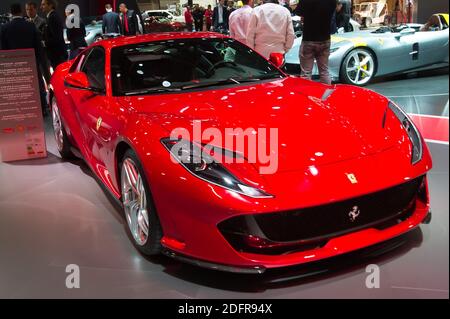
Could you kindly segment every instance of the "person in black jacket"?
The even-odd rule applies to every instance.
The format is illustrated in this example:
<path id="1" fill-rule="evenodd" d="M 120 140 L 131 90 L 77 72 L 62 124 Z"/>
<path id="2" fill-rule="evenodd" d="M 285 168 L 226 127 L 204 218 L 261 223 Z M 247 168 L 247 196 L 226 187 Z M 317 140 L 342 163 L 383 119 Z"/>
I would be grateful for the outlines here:
<path id="1" fill-rule="evenodd" d="M 121 27 L 121 34 L 127 36 L 133 36 L 139 34 L 139 31 L 138 18 L 134 10 L 129 10 L 126 5 L 127 4 L 122 3 L 119 7 L 121 14 L 120 13 Z"/>
<path id="2" fill-rule="evenodd" d="M 337 1 L 336 14 L 335 12 L 336 29 L 338 30 L 342 28 L 345 32 L 349 32 L 351 31 L 350 16 L 347 12 L 347 3 L 341 0 Z"/>
<path id="3" fill-rule="evenodd" d="M 44 31 L 44 40 L 48 58 L 49 58 L 51 66 L 55 69 L 60 64 L 67 60 L 67 51 L 65 42 L 64 37 L 64 25 L 62 20 L 56 12 L 57 4 L 55 0 L 42 0 L 41 5 L 41 9 L 46 15 L 47 21 L 47 25 Z"/>
<path id="4" fill-rule="evenodd" d="M 193 20 L 194 18 L 195 31 L 199 32 L 203 31 L 203 27 L 204 11 L 203 12 L 198 4 L 197 3 L 194 7 L 194 9 L 192 12 Z"/>
<path id="5" fill-rule="evenodd" d="M 228 31 L 229 27 L 229 14 L 230 14 L 226 6 L 225 5 L 225 0 L 219 0 L 219 1 L 218 5 L 214 8 L 213 13 L 213 25 L 214 31 L 226 33 Z"/>
<path id="6" fill-rule="evenodd" d="M 106 3 L 105 8 L 107 12 L 103 15 L 102 26 L 102 30 L 104 34 L 120 34 L 121 32 L 121 23 L 119 14 L 113 12 L 113 8 L 112 8 L 111 4 L 107 4 Z"/>
<path id="7" fill-rule="evenodd" d="M 301 76 L 310 80 L 315 60 L 319 70 L 320 80 L 322 83 L 331 84 L 331 79 L 329 73 L 329 61 L 331 42 L 331 28 L 334 14 L 336 10 L 336 0 L 301 0 L 298 7 L 297 14 L 303 19 L 303 36 L 299 54 L 300 58 Z"/>
<path id="8" fill-rule="evenodd" d="M 85 39 L 86 35 L 86 29 L 84 24 L 80 19 L 79 23 L 79 27 L 66 25 L 66 29 L 67 39 L 70 43 L 70 59 L 75 58 L 82 50 L 88 46 Z M 74 21 L 74 12 L 70 10 L 66 11 L 66 16 L 68 21 Z"/>
<path id="9" fill-rule="evenodd" d="M 11 13 L 13 17 L 12 21 L 6 24 L 1 27 L 0 38 L 1 46 L 2 50 L 33 49 L 35 53 L 37 67 L 43 60 L 43 50 L 40 33 L 33 23 L 28 22 L 23 18 L 22 9 L 20 4 L 13 4 L 11 7 Z M 38 66 L 37 68 L 42 110 L 45 115 L 47 102 L 46 101 L 46 92 L 42 74 Z"/>

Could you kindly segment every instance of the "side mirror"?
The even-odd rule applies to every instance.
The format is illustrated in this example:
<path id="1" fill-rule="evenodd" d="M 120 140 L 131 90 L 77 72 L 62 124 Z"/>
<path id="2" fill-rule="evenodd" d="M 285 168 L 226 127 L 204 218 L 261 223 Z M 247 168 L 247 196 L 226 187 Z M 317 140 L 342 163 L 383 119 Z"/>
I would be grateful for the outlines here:
<path id="1" fill-rule="evenodd" d="M 64 81 L 65 86 L 71 88 L 88 91 L 99 93 L 104 93 L 104 90 L 90 86 L 90 84 L 86 74 L 83 72 L 77 72 L 73 73 L 69 73 L 65 78 Z"/>
<path id="2" fill-rule="evenodd" d="M 77 89 L 85 90 L 89 90 L 90 88 L 89 81 L 86 74 L 82 72 L 76 72 L 74 73 L 69 73 L 65 78 L 65 86 Z"/>
<path id="3" fill-rule="evenodd" d="M 269 61 L 273 63 L 276 67 L 281 68 L 283 67 L 285 62 L 284 55 L 285 54 L 279 53 L 271 53 L 269 59 Z"/>

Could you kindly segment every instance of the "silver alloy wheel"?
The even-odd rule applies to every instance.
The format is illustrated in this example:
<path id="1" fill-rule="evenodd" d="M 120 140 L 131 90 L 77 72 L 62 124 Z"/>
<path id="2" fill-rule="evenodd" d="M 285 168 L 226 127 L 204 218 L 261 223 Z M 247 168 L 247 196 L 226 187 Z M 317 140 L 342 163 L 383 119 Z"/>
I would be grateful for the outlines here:
<path id="1" fill-rule="evenodd" d="M 52 104 L 52 120 L 54 132 L 55 140 L 56 138 L 57 147 L 60 152 L 63 150 L 64 146 L 64 142 L 63 127 L 62 123 L 59 109 L 55 99 L 53 99 Z"/>
<path id="2" fill-rule="evenodd" d="M 140 175 L 136 165 L 129 157 L 122 163 L 121 177 L 122 201 L 128 225 L 132 235 L 137 245 L 144 246 L 147 242 L 149 235 L 149 218 L 147 201 L 145 188 L 142 177 Z"/>
<path id="3" fill-rule="evenodd" d="M 349 57 L 347 60 L 345 68 L 348 79 L 355 85 L 364 85 L 368 83 L 373 77 L 375 68 L 375 64 L 372 56 L 369 52 L 365 50 L 358 49 L 351 52 Z"/>

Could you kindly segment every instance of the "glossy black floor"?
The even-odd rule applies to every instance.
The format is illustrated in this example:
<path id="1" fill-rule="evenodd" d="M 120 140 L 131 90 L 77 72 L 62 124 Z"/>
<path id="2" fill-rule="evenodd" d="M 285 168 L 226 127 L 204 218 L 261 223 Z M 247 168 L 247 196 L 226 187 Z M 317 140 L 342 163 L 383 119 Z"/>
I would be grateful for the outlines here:
<path id="1" fill-rule="evenodd" d="M 449 155 L 448 144 L 429 143 L 434 160 L 434 169 L 429 176 L 433 214 L 432 222 L 399 239 L 378 247 L 312 265 L 269 272 L 262 276 L 243 276 L 206 270 L 179 263 L 164 257 L 146 259 L 135 250 L 126 235 L 120 211 L 110 200 L 82 162 L 61 162 L 49 129 L 47 137 L 50 154 L 47 159 L 6 164 L 0 164 L 0 298 L 58 297 L 69 298 L 91 297 L 156 298 L 449 298 Z M 390 96 L 412 113 L 448 116 L 448 70 L 382 79 L 368 88 Z M 66 267 L 69 263 L 79 265 L 81 270 L 81 288 L 70 290 L 65 287 Z M 380 267 L 380 289 L 367 289 L 365 284 L 367 275 L 365 267 L 373 263 Z"/>

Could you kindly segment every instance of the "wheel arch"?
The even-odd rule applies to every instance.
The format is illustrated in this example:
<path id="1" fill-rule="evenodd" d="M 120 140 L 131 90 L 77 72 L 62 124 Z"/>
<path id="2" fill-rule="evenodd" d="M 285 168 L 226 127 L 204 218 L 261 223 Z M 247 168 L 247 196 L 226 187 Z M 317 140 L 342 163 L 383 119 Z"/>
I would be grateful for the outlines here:
<path id="1" fill-rule="evenodd" d="M 116 183 L 117 184 L 120 196 L 121 197 L 120 189 L 121 167 L 121 163 L 125 154 L 129 150 L 133 151 L 136 155 L 138 159 L 142 166 L 144 166 L 144 162 L 141 155 L 142 155 L 138 148 L 133 145 L 128 139 L 122 137 L 119 140 L 114 150 L 114 171 Z M 151 193 L 151 185 L 149 177 L 144 167 L 144 172 L 146 181 Z"/>
<path id="2" fill-rule="evenodd" d="M 120 165 L 123 158 L 125 154 L 128 150 L 132 150 L 136 153 L 135 149 L 133 148 L 129 142 L 123 139 L 119 141 L 119 142 L 116 146 L 114 152 L 114 171 L 115 177 L 119 192 L 120 197 L 122 197 L 120 189 L 120 180 L 121 176 Z"/>

